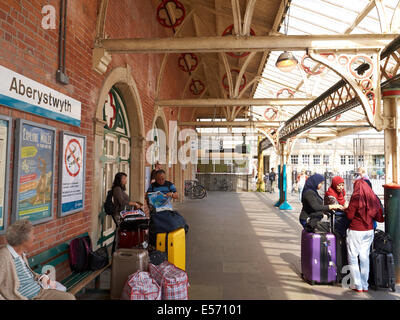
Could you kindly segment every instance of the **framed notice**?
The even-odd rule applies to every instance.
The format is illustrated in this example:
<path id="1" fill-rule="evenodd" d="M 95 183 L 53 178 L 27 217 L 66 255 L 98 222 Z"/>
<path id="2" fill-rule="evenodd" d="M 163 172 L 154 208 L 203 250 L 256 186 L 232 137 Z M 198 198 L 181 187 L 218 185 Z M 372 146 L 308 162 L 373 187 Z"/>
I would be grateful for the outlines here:
<path id="1" fill-rule="evenodd" d="M 55 153 L 55 147 L 56 129 L 48 126 L 18 119 L 16 124 L 15 145 L 14 185 L 13 196 L 13 221 L 17 220 L 26 219 L 30 220 L 34 224 L 39 224 L 53 219 L 54 181 Z"/>
<path id="2" fill-rule="evenodd" d="M 72 133 L 66 132 L 61 132 L 60 137 L 59 179 L 59 206 L 58 210 L 59 216 L 64 216 L 84 210 L 85 200 L 85 184 L 86 152 L 86 137 Z"/>
<path id="3" fill-rule="evenodd" d="M 8 208 L 8 196 L 9 176 L 9 172 L 10 146 L 11 134 L 12 120 L 8 117 L 0 116 L 0 234 L 4 234 L 7 226 Z"/>

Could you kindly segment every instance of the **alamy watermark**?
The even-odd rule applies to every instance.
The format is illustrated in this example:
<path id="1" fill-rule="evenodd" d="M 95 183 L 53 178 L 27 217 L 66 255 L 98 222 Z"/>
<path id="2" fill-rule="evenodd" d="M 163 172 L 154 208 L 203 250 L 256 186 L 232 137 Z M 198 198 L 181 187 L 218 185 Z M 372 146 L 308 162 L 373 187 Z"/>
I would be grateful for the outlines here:
<path id="1" fill-rule="evenodd" d="M 54 6 L 52 5 L 46 5 L 42 7 L 41 13 L 44 15 L 42 19 L 41 25 L 43 29 L 47 30 L 52 29 L 56 29 L 56 10 Z"/>

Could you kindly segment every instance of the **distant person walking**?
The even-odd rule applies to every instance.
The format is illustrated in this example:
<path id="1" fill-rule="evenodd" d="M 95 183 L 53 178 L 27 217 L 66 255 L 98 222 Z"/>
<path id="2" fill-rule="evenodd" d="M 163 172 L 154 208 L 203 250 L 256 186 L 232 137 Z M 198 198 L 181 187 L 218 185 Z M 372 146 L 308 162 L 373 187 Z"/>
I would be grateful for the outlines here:
<path id="1" fill-rule="evenodd" d="M 299 195 L 299 199 L 301 202 L 302 198 L 302 194 L 306 181 L 308 177 L 305 172 L 305 170 L 302 170 L 300 174 L 298 175 L 297 180 L 298 189 Z"/>
<path id="2" fill-rule="evenodd" d="M 268 176 L 270 183 L 270 193 L 271 193 L 275 192 L 274 187 L 275 186 L 276 174 L 274 171 L 274 168 L 271 168 L 271 171 Z"/>

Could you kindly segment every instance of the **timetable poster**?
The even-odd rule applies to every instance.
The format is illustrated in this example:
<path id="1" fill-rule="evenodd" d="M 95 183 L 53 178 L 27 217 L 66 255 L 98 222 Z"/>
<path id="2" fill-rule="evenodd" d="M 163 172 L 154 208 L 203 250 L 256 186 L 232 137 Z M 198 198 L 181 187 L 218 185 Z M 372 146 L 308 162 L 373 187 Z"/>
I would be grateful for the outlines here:
<path id="1" fill-rule="evenodd" d="M 52 217 L 53 197 L 54 171 L 55 129 L 29 123 L 25 122 L 20 122 L 19 133 L 19 146 L 17 163 L 18 167 L 18 183 L 17 207 L 16 209 L 17 219 L 29 219 L 30 221 L 38 223 Z"/>
<path id="2" fill-rule="evenodd" d="M 6 179 L 7 161 L 7 154 L 8 138 L 9 140 L 8 134 L 8 130 L 9 122 L 4 120 L 0 120 L 0 231 L 4 230 L 5 222 L 4 224 L 5 218 L 5 208 L 6 188 L 6 183 L 7 183 Z"/>
<path id="3" fill-rule="evenodd" d="M 60 187 L 61 195 L 61 206 L 59 209 L 60 216 L 62 216 L 80 211 L 84 209 L 85 157 L 85 147 L 86 137 L 64 132 L 61 135 L 61 149 L 62 151 L 59 168 L 61 168 L 61 189 Z"/>

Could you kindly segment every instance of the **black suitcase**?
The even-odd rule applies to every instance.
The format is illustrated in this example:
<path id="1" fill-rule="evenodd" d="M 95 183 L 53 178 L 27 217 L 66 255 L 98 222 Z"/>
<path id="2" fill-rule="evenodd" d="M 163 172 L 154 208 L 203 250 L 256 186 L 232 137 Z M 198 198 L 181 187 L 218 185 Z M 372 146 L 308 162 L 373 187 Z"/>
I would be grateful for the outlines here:
<path id="1" fill-rule="evenodd" d="M 347 249 L 346 238 L 341 236 L 338 232 L 334 232 L 336 239 L 336 256 L 337 276 L 337 283 L 341 283 L 342 279 L 349 273 L 342 273 L 342 269 L 343 267 L 348 265 L 348 260 Z"/>
<path id="2" fill-rule="evenodd" d="M 395 291 L 396 281 L 394 261 L 393 254 L 380 252 L 374 250 L 370 254 L 370 270 L 369 283 L 371 288 L 375 290 L 379 288 L 390 288 L 394 293 Z"/>

